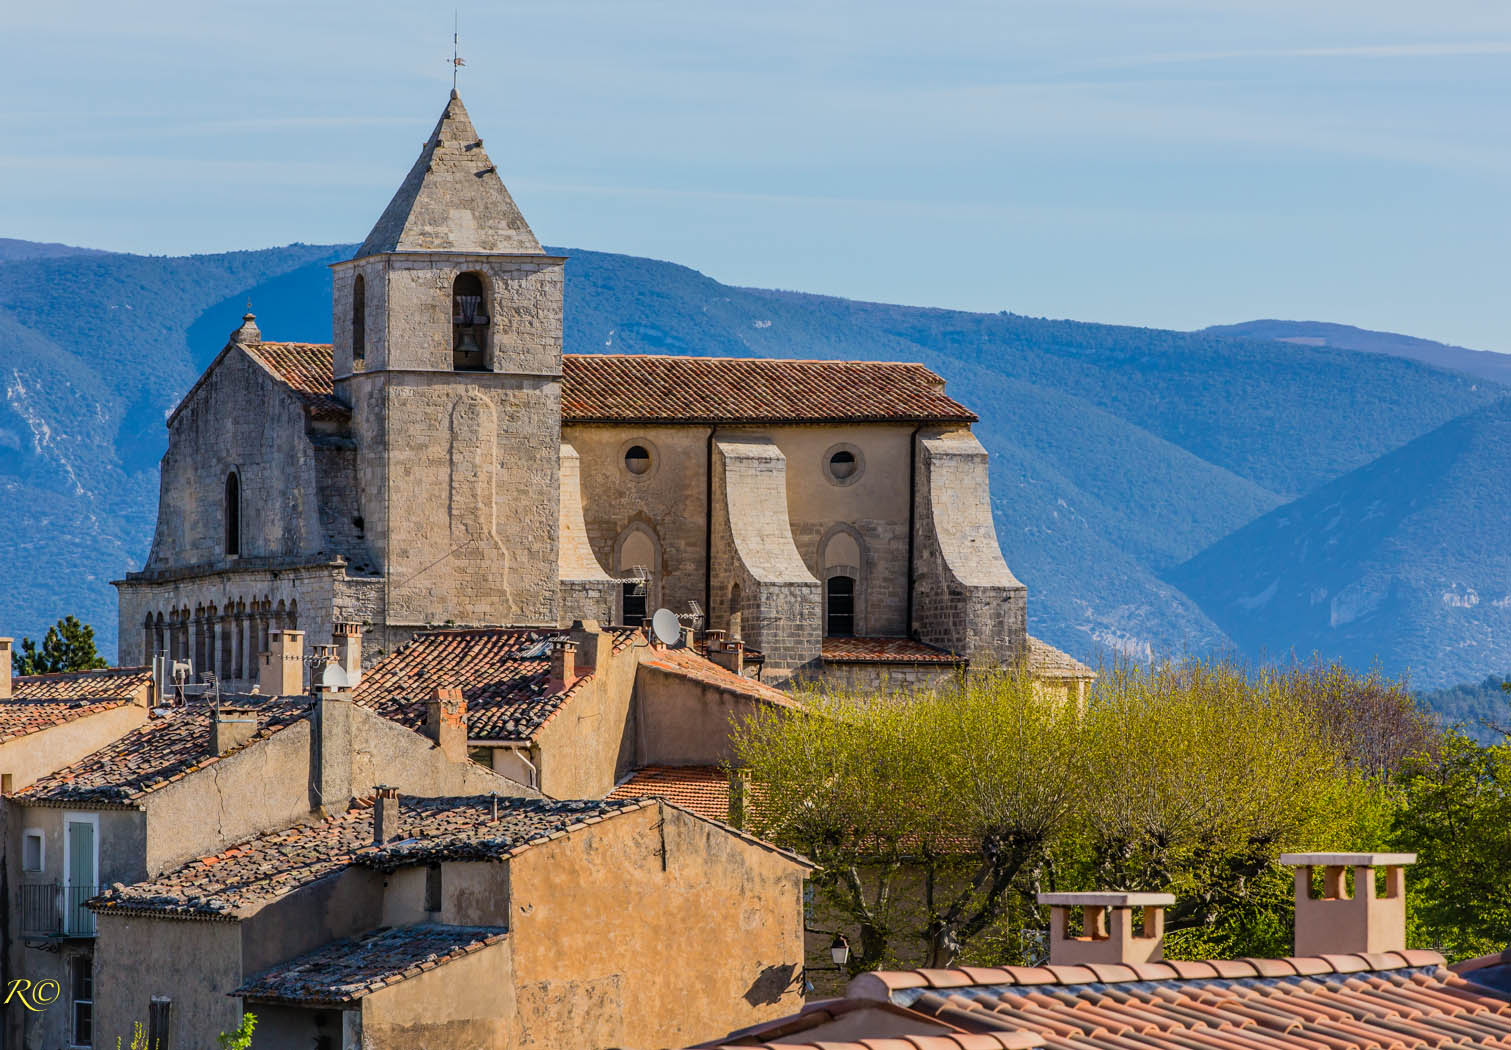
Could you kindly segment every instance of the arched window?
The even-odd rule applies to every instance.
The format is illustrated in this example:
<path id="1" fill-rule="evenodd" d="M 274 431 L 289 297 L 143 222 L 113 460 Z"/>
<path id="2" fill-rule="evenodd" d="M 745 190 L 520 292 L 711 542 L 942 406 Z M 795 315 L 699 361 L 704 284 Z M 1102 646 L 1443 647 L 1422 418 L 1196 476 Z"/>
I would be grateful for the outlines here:
<path id="1" fill-rule="evenodd" d="M 489 321 L 484 285 L 481 277 L 475 273 L 463 273 L 456 278 L 453 285 L 452 304 L 453 338 L 453 365 L 455 370 L 486 370 L 487 336 Z"/>
<path id="2" fill-rule="evenodd" d="M 621 583 L 621 606 L 622 622 L 635 627 L 649 617 L 658 604 L 659 544 L 654 534 L 645 524 L 635 523 L 624 532 L 617 543 L 616 565 Z"/>
<path id="3" fill-rule="evenodd" d="M 226 478 L 224 507 L 225 549 L 227 556 L 236 557 L 240 556 L 240 501 L 239 478 L 233 470 Z"/>
<path id="4" fill-rule="evenodd" d="M 850 576 L 836 575 L 828 578 L 826 582 L 826 636 L 852 636 L 855 632 L 855 578 Z"/>
<path id="5" fill-rule="evenodd" d="M 352 304 L 352 330 L 351 343 L 354 362 L 361 362 L 365 356 L 365 283 L 363 275 L 359 274 L 354 277 Z"/>
<path id="6" fill-rule="evenodd" d="M 824 611 L 826 636 L 852 636 L 856 634 L 859 623 L 857 611 L 861 577 L 864 560 L 860 536 L 849 525 L 835 526 L 823 542 L 821 551 L 822 577 L 825 582 Z"/>

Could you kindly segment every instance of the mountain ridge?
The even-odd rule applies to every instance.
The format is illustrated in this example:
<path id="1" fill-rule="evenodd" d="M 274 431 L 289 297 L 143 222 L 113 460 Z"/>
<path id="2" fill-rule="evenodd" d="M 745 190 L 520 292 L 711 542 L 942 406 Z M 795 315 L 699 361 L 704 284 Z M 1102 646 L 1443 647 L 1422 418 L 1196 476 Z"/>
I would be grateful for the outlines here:
<path id="1" fill-rule="evenodd" d="M 861 302 L 795 292 L 732 287 L 678 264 L 607 253 L 549 248 L 568 254 L 565 346 L 571 352 L 615 351 L 923 361 L 946 378 L 952 393 L 982 414 L 977 430 L 989 451 L 994 515 L 1007 561 L 1030 588 L 1029 615 L 1034 632 L 1084 658 L 1205 652 L 1232 646 L 1227 634 L 1200 603 L 1165 577 L 1240 528 L 1505 393 L 1491 383 L 1397 357 L 1218 335 Z M 0 264 L 0 491 L 39 510 L 0 558 L 0 571 L 17 584 L 0 596 L 0 623 L 11 633 L 34 633 L 66 611 L 95 621 L 103 645 L 114 643 L 114 597 L 105 581 L 140 563 L 151 537 L 156 463 L 166 442 L 162 420 L 239 323 L 249 297 L 267 339 L 327 341 L 330 337 L 329 263 L 350 253 L 346 245 L 293 245 L 277 249 L 172 259 L 115 254 L 43 257 Z M 83 321 L 56 309 L 60 296 Z M 1456 679 L 1500 671 L 1475 667 Z"/>

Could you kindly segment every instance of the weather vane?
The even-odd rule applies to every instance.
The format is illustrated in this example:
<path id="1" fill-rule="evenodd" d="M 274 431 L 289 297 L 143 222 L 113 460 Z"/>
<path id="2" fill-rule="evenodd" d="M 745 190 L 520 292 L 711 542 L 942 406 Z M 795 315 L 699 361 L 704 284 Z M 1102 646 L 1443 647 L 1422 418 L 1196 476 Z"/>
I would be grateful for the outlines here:
<path id="1" fill-rule="evenodd" d="M 453 54 L 451 60 L 453 76 L 453 93 L 457 87 L 457 70 L 465 65 L 465 60 L 458 55 L 459 38 L 459 13 L 454 10 Z"/>

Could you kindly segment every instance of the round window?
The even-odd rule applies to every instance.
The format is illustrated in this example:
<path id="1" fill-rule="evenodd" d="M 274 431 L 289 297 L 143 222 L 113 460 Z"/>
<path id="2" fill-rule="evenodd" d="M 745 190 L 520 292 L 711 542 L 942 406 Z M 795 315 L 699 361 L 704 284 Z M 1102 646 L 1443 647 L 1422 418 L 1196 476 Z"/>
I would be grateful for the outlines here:
<path id="1" fill-rule="evenodd" d="M 821 462 L 823 472 L 830 482 L 838 486 L 848 486 L 858 481 L 865 469 L 865 460 L 860 448 L 847 442 L 832 445 L 824 452 Z"/>
<path id="2" fill-rule="evenodd" d="M 848 450 L 841 450 L 832 454 L 829 460 L 829 472 L 836 480 L 846 480 L 855 474 L 858 465 L 855 454 Z"/>
<path id="3" fill-rule="evenodd" d="M 630 473 L 638 476 L 646 474 L 651 466 L 651 454 L 643 445 L 635 444 L 625 451 L 624 458 L 625 467 Z"/>

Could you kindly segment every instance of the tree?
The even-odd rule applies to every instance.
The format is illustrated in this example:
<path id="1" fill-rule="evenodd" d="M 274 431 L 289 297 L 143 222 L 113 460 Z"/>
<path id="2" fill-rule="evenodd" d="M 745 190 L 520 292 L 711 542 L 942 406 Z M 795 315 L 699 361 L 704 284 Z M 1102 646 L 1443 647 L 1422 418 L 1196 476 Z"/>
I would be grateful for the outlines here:
<path id="1" fill-rule="evenodd" d="M 1043 700 L 1029 677 L 1009 671 L 954 681 L 939 693 L 897 698 L 834 695 L 805 697 L 806 712 L 775 709 L 751 719 L 735 732 L 735 753 L 752 782 L 751 830 L 803 852 L 822 866 L 812 879 L 818 893 L 859 932 L 849 965 L 853 973 L 895 960 L 901 939 L 923 944 L 923 962 L 946 966 L 964 942 L 987 928 L 999 915 L 1017 877 L 1041 859 L 1076 805 L 1079 722 L 1072 708 Z"/>
<path id="2" fill-rule="evenodd" d="M 109 665 L 97 653 L 92 626 L 82 623 L 70 614 L 49 628 L 39 652 L 31 638 L 24 638 L 16 660 L 15 674 L 26 675 L 79 671 L 103 668 Z"/>
<path id="3" fill-rule="evenodd" d="M 251 1045 L 253 1035 L 257 1021 L 256 1015 L 251 1013 L 244 1013 L 237 1028 L 230 1032 L 222 1032 L 217 1035 L 217 1042 L 218 1050 L 247 1050 Z"/>
<path id="4" fill-rule="evenodd" d="M 1437 754 L 1422 754 L 1408 763 L 1399 782 L 1405 796 L 1393 823 L 1397 847 L 1418 852 L 1418 861 L 1407 878 L 1416 936 L 1454 959 L 1500 951 L 1511 939 L 1511 886 L 1504 876 L 1511 862 L 1511 744 L 1482 746 L 1457 731 L 1446 734 Z"/>

